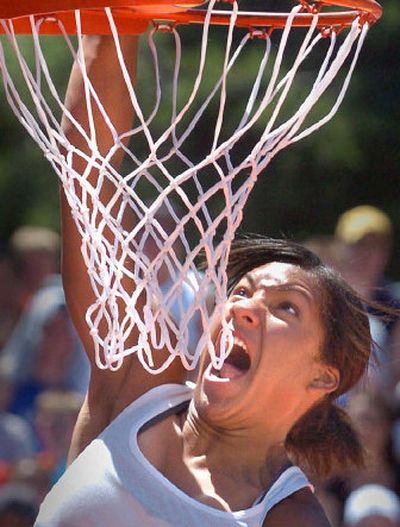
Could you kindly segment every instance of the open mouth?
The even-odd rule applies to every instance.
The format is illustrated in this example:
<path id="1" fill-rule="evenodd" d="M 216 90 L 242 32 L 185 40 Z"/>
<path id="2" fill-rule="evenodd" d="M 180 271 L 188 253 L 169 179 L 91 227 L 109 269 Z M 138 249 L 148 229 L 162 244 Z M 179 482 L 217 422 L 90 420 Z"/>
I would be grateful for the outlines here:
<path id="1" fill-rule="evenodd" d="M 232 348 L 227 356 L 221 369 L 211 368 L 210 372 L 213 377 L 222 380 L 232 380 L 244 376 L 250 368 L 251 364 L 251 360 L 245 344 L 238 338 L 234 336 L 234 342 Z"/>

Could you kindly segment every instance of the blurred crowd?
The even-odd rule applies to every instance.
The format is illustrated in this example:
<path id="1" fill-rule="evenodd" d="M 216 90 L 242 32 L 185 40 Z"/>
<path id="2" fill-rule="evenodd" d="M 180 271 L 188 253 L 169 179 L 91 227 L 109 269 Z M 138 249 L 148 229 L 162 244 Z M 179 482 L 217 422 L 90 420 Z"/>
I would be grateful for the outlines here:
<path id="1" fill-rule="evenodd" d="M 0 255 L 0 502 L 0 527 L 32 527 L 39 505 L 50 488 L 64 471 L 73 428 L 88 384 L 89 370 L 88 362 L 68 315 L 59 272 L 60 239 L 58 233 L 46 228 L 31 226 L 23 226 L 13 233 L 7 247 L 2 248 Z"/>
<path id="2" fill-rule="evenodd" d="M 365 465 L 363 469 L 335 475 L 330 481 L 316 482 L 317 492 L 333 527 L 400 527 L 400 283 L 393 282 L 385 273 L 391 260 L 393 247 L 393 225 L 387 214 L 373 206 L 361 205 L 344 212 L 338 219 L 335 231 L 331 236 L 317 236 L 305 241 L 305 245 L 318 254 L 325 263 L 338 270 L 351 286 L 362 295 L 369 307 L 371 330 L 374 342 L 368 375 L 354 390 L 339 401 L 348 412 L 362 439 L 365 450 Z"/>
<path id="3" fill-rule="evenodd" d="M 0 527 L 31 527 L 42 499 L 64 470 L 73 427 L 88 383 L 89 365 L 68 315 L 59 272 L 59 235 L 49 229 L 31 226 L 19 227 L 6 246 L 0 250 Z M 338 403 L 347 409 L 363 440 L 366 452 L 365 467 L 361 470 L 339 473 L 327 481 L 314 481 L 317 494 L 323 505 L 333 527 L 400 527 L 400 316 L 400 284 L 390 280 L 385 273 L 391 259 L 393 242 L 393 227 L 389 217 L 382 210 L 367 205 L 354 208 L 341 215 L 331 236 L 318 236 L 303 242 L 328 264 L 338 270 L 346 279 L 370 304 L 370 322 L 375 344 L 368 378 Z"/>

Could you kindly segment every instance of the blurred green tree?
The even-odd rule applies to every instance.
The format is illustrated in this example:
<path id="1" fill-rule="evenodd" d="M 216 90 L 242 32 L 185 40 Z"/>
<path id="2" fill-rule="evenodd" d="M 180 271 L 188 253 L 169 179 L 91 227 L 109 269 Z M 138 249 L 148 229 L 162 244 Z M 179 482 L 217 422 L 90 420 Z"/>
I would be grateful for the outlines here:
<path id="1" fill-rule="evenodd" d="M 314 234 L 331 234 L 338 215 L 347 208 L 363 203 L 369 203 L 380 207 L 390 215 L 396 227 L 396 248 L 391 271 L 393 276 L 400 279 L 400 236 L 399 177 L 400 162 L 399 143 L 400 110 L 399 91 L 399 51 L 397 39 L 400 16 L 400 8 L 397 0 L 384 0 L 384 17 L 370 32 L 344 103 L 335 119 L 317 133 L 279 154 L 260 178 L 257 189 L 250 198 L 245 211 L 243 229 L 273 235 L 285 234 L 302 239 Z M 15 118 L 4 100 L 4 90 L 0 87 L 0 96 L 3 101 L 0 107 L 0 204 L 2 215 L 0 226 L 0 240 L 5 241 L 17 226 L 24 223 L 32 223 L 57 227 L 58 186 L 49 164 Z M 56 86 L 64 91 L 70 66 L 70 59 L 65 53 L 63 44 L 50 37 L 46 47 L 48 60 Z M 194 62 L 191 57 L 199 52 L 195 32 L 187 31 L 191 51 L 184 56 L 184 65 L 189 69 Z M 234 89 L 240 102 L 243 80 L 239 75 Z M 196 138 L 199 143 L 206 139 L 210 130 L 203 129 Z M 276 8 L 276 2 L 267 0 L 264 8 Z M 282 9 L 294 4 L 290 1 L 284 1 L 279 3 Z M 189 81 L 183 76 L 180 82 L 184 90 Z M 148 72 L 147 83 L 154 82 Z"/>

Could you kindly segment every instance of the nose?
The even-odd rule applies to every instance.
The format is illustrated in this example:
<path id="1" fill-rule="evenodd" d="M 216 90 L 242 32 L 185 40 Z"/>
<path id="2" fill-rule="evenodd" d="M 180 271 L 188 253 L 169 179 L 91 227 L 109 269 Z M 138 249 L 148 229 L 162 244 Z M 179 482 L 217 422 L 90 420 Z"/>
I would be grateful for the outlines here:
<path id="1" fill-rule="evenodd" d="M 258 327 L 260 323 L 260 315 L 259 308 L 254 301 L 248 300 L 247 299 L 232 303 L 230 309 L 230 313 L 231 317 L 236 324 L 240 325 L 245 328 L 250 329 L 254 329 Z"/>

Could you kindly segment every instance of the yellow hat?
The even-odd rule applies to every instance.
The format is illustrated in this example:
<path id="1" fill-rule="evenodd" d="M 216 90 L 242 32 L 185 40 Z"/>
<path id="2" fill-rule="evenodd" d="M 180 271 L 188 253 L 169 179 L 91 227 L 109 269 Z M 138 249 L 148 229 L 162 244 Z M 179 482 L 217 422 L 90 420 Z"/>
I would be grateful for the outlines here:
<path id="1" fill-rule="evenodd" d="M 340 216 L 336 226 L 335 235 L 338 239 L 346 243 L 356 243 L 368 234 L 379 234 L 390 237 L 392 234 L 392 224 L 387 214 L 375 207 L 367 205 L 362 205 L 351 209 L 345 212 Z"/>

